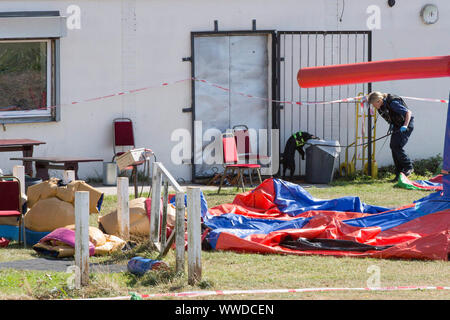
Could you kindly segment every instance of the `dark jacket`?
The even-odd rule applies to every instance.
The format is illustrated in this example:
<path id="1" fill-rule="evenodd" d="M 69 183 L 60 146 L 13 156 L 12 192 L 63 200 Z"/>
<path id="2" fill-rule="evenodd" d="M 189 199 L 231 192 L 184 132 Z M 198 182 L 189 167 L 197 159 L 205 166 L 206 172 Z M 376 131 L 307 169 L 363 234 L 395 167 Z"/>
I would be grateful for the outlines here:
<path id="1" fill-rule="evenodd" d="M 392 102 L 395 101 L 403 105 L 407 109 L 409 109 L 407 105 L 401 97 L 394 95 L 388 94 L 383 104 L 378 111 L 378 112 L 388 123 L 393 125 L 396 129 L 404 125 L 405 119 L 405 115 L 395 111 L 394 110 L 391 105 Z M 413 127 L 413 118 L 412 116 L 408 127 Z"/>

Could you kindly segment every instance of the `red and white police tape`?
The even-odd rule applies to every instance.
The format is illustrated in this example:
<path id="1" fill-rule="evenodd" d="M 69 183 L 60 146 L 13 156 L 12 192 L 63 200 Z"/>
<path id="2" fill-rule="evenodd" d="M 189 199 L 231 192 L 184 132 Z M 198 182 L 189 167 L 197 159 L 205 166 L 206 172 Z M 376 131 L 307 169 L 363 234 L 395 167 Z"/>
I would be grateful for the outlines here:
<path id="1" fill-rule="evenodd" d="M 158 84 L 131 90 L 122 91 L 102 96 L 74 101 L 67 103 L 30 110 L 20 110 L 24 112 L 32 112 L 38 110 L 49 110 L 56 107 L 66 105 L 74 105 L 89 102 L 98 101 L 114 97 L 137 93 L 151 89 L 169 86 L 188 81 L 196 81 L 228 92 L 248 98 L 263 100 L 268 102 L 272 102 L 284 104 L 301 105 L 322 105 L 339 103 L 360 102 L 365 103 L 366 97 L 364 96 L 350 97 L 341 99 L 326 101 L 289 101 L 269 99 L 269 98 L 255 96 L 251 94 L 235 91 L 217 84 L 207 81 L 209 80 L 194 78 L 188 78 L 170 82 L 165 82 Z M 449 100 L 442 99 L 424 98 L 402 96 L 402 98 L 411 100 L 442 103 L 448 104 Z M 0 111 L 13 111 L 13 109 L 3 110 L 0 109 Z M 2 117 L 8 117 L 8 115 L 2 115 Z"/>
<path id="2" fill-rule="evenodd" d="M 139 294 L 134 293 L 128 296 L 108 297 L 103 298 L 81 299 L 79 300 L 130 300 L 133 296 L 142 299 L 146 299 L 170 297 L 177 297 L 181 298 L 186 297 L 215 296 L 235 295 L 268 294 L 291 293 L 320 292 L 354 291 L 391 291 L 426 290 L 450 290 L 450 287 L 442 286 L 391 286 L 389 287 L 364 287 L 348 288 L 344 287 L 340 288 L 331 288 L 327 287 L 317 288 L 280 289 L 264 289 L 242 290 L 225 290 L 203 291 L 194 291 L 170 293 Z"/>
<path id="3" fill-rule="evenodd" d="M 366 98 L 365 96 L 361 96 L 345 98 L 341 99 L 326 101 L 290 101 L 276 100 L 260 97 L 245 93 L 241 92 L 233 91 L 229 89 L 214 83 L 212 83 L 207 80 L 203 79 L 199 79 L 193 78 L 193 80 L 201 82 L 217 88 L 223 90 L 239 95 L 249 98 L 253 98 L 263 100 L 270 102 L 273 102 L 285 104 L 301 105 L 316 104 L 320 105 L 321 104 L 329 104 L 351 102 L 365 102 Z M 407 99 L 422 101 L 443 103 L 447 103 L 450 101 L 443 99 L 422 98 L 412 97 L 408 97 L 402 96 L 402 98 Z"/>

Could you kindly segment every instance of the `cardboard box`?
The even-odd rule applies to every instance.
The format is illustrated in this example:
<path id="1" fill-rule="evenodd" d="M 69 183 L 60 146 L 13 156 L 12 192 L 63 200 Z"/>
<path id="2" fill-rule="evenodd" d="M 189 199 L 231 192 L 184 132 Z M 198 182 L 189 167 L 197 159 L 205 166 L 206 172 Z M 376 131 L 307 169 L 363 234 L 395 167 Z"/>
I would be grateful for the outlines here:
<path id="1" fill-rule="evenodd" d="M 144 161 L 146 158 L 146 149 L 144 148 L 136 148 L 138 149 L 133 149 L 128 151 L 116 158 L 116 162 L 119 169 L 120 170 L 122 170 L 129 166 L 134 164 L 138 162 Z"/>

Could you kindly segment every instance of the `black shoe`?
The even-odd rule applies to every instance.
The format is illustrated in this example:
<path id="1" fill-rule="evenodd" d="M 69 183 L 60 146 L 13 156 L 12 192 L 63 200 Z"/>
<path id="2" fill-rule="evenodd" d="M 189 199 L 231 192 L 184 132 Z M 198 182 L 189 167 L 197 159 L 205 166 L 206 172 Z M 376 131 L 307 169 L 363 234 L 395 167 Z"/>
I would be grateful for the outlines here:
<path id="1" fill-rule="evenodd" d="M 410 169 L 405 172 L 404 173 L 406 177 L 409 177 L 414 171 L 414 169 Z"/>

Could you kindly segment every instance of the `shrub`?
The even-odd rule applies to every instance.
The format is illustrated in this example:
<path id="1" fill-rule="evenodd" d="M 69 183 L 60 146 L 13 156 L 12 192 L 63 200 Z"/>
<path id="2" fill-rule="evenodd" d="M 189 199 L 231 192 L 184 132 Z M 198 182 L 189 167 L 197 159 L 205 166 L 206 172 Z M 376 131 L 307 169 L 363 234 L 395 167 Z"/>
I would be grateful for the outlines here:
<path id="1" fill-rule="evenodd" d="M 428 176 L 433 176 L 441 173 L 443 159 L 439 153 L 437 156 L 426 159 L 414 160 L 413 163 L 414 170 L 417 175 Z"/>

